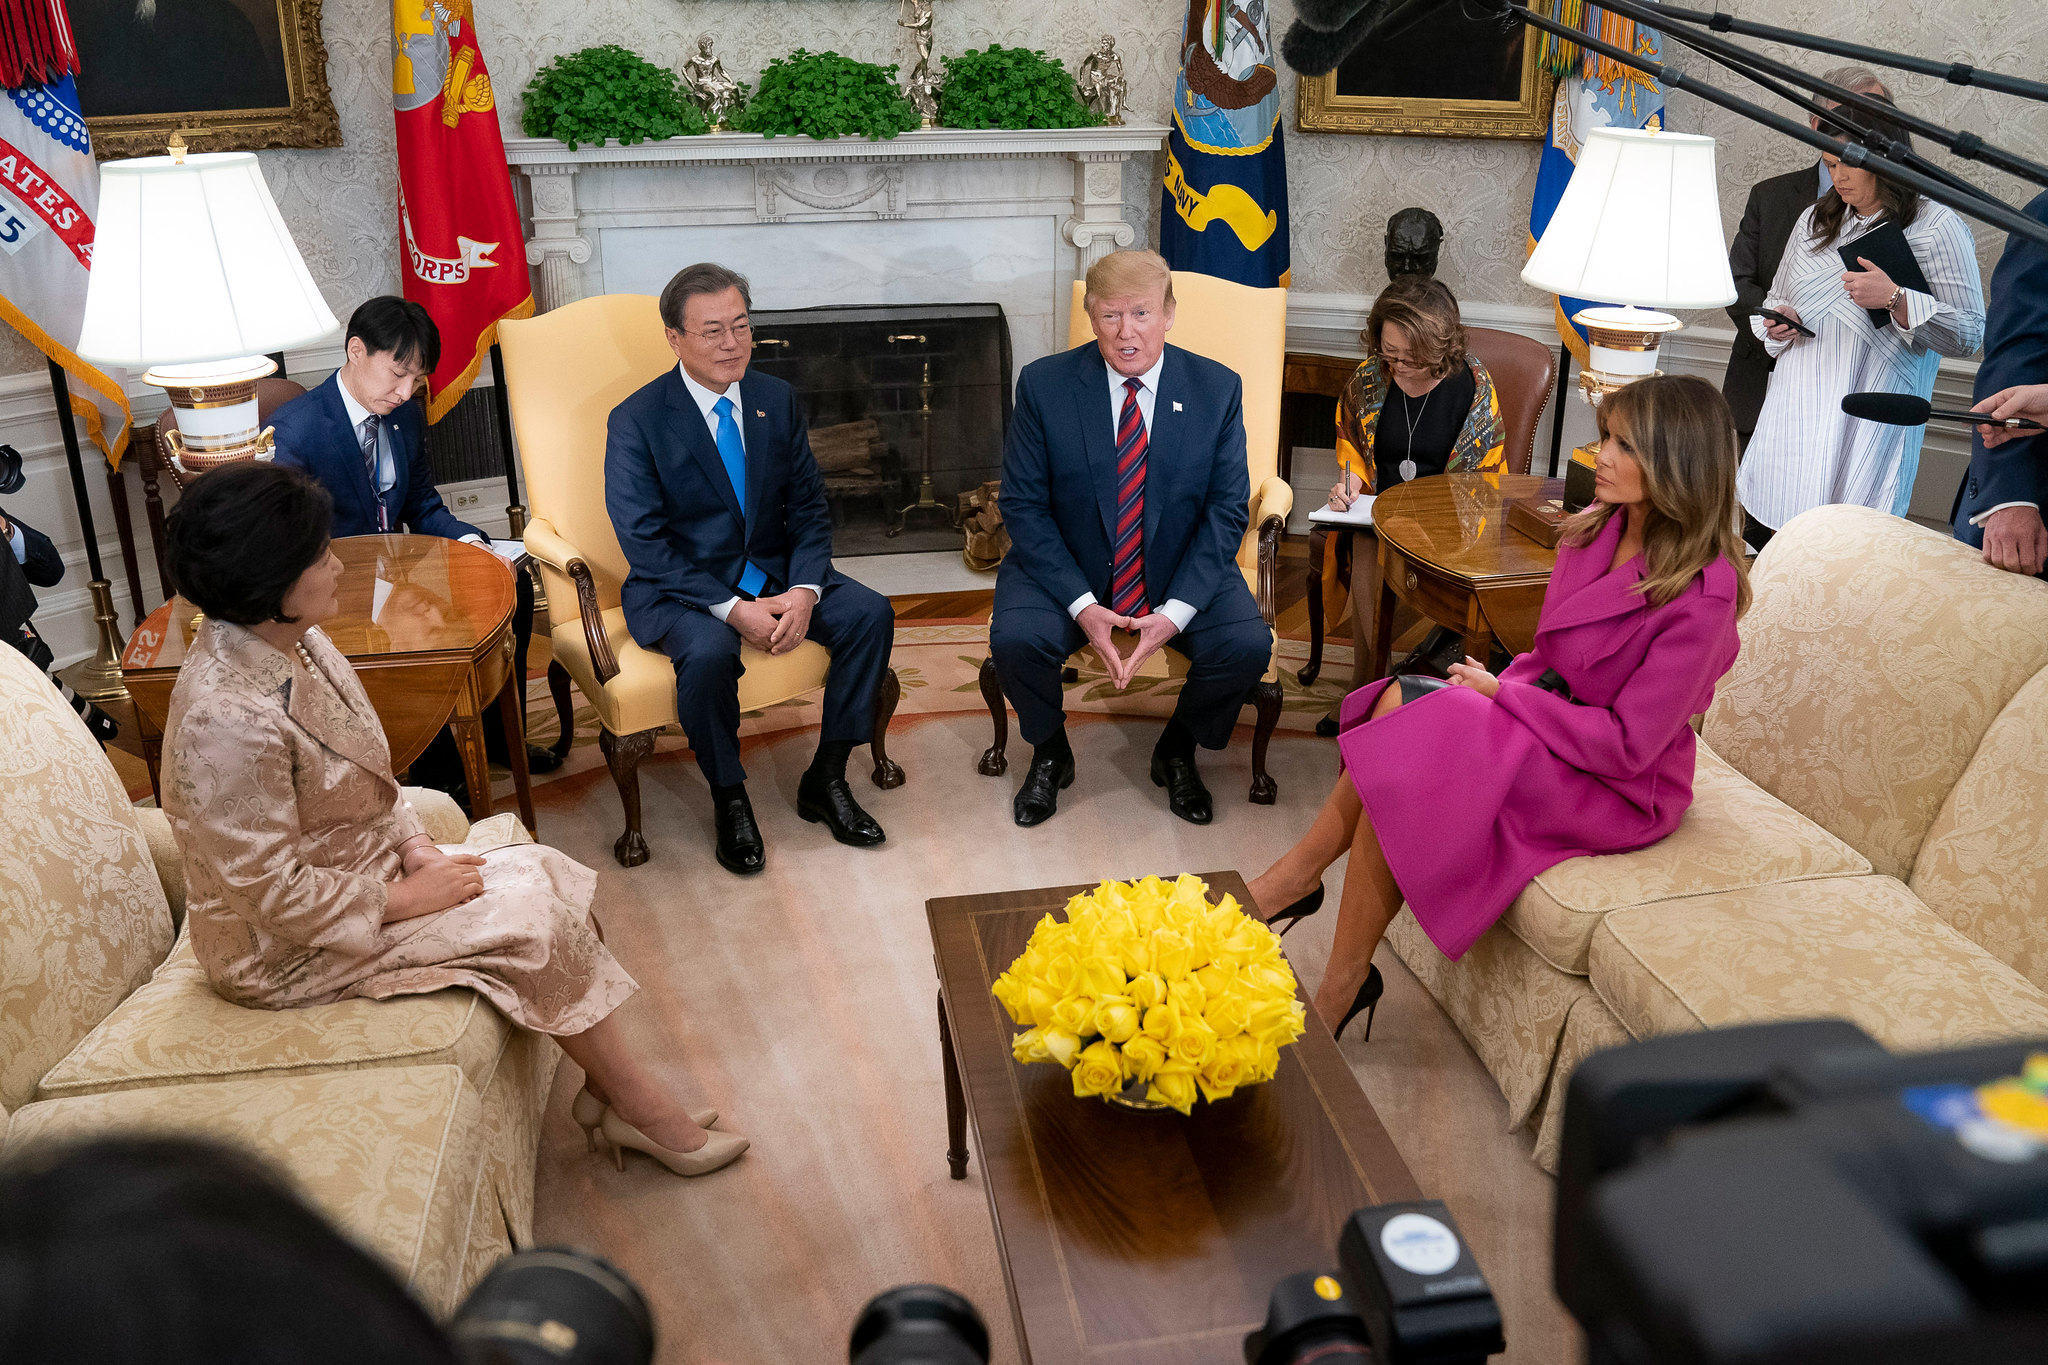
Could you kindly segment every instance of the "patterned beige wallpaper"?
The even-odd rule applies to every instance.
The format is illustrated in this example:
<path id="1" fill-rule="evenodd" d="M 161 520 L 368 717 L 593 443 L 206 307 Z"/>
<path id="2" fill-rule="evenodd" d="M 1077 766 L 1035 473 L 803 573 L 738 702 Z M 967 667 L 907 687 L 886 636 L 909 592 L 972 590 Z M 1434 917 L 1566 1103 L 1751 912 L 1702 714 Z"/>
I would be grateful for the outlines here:
<path id="1" fill-rule="evenodd" d="M 1537 143 L 1306 135 L 1288 128 L 1295 285 L 1305 290 L 1370 294 L 1384 284 L 1380 238 L 1387 215 L 1412 202 L 1436 211 L 1448 228 L 1442 275 L 1465 300 L 1540 304 L 1519 281 Z M 893 0 L 476 0 L 476 15 L 508 127 L 516 127 L 517 91 L 549 57 L 595 43 L 620 42 L 658 61 L 679 63 L 697 33 L 714 33 L 730 70 L 750 79 L 767 59 L 801 45 L 879 61 L 899 60 L 905 50 Z M 324 24 L 332 84 L 348 145 L 335 151 L 265 153 L 272 190 L 331 305 L 342 314 L 364 297 L 398 287 L 388 70 L 388 0 L 327 0 Z M 1768 22 L 2017 73 L 2048 72 L 2048 7 L 2039 0 L 1971 0 L 1931 7 L 1914 0 L 1869 0 L 1849 7 L 1826 0 L 1723 0 L 1723 9 Z M 1174 0 L 938 0 L 937 43 L 942 54 L 994 41 L 1045 48 L 1072 64 L 1100 32 L 1116 34 L 1137 116 L 1163 119 L 1170 100 L 1181 4 Z M 1894 88 L 1906 107 L 2048 160 L 2048 107 L 1952 87 L 1932 78 L 1900 77 Z M 1802 163 L 1802 149 L 1736 117 L 1680 95 L 1670 108 L 1670 126 L 1721 138 L 1724 226 L 1732 234 L 1750 181 Z M 36 357 L 8 332 L 0 343 L 0 373 L 36 368 Z M 1131 189 L 1133 220 L 1149 227 L 1157 205 L 1152 183 Z M 1293 0 L 1270 0 L 1275 36 L 1292 19 Z M 1987 270 L 2002 242 L 1998 233 L 1978 231 Z M 2026 197 L 2015 181 L 1983 176 L 2010 199 Z M 1815 71 L 1830 63 L 1810 55 L 1781 54 Z M 1283 95 L 1292 110 L 1292 76 L 1283 76 Z"/>

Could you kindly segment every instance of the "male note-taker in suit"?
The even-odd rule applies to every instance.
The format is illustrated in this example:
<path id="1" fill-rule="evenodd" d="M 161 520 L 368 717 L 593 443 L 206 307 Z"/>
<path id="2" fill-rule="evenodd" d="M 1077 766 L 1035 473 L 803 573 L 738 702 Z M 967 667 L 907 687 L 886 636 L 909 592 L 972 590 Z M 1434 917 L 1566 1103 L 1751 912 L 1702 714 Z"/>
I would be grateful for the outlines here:
<path id="1" fill-rule="evenodd" d="M 844 775 L 850 750 L 872 738 L 874 703 L 893 643 L 893 612 L 887 599 L 831 568 L 831 528 L 824 488 L 795 391 L 781 379 L 747 373 L 753 345 L 746 278 L 713 263 L 680 270 L 661 293 L 660 313 L 679 366 L 622 401 L 609 418 L 605 471 L 607 508 L 631 570 L 620 597 L 633 638 L 674 661 L 679 718 L 714 796 L 717 860 L 731 872 L 750 875 L 764 867 L 765 849 L 744 785 L 738 738 L 741 642 L 778 655 L 812 637 L 831 652 L 819 748 L 798 789 L 798 814 L 825 823 L 839 843 L 866 847 L 884 842 L 884 831 L 856 802 Z"/>
<path id="2" fill-rule="evenodd" d="M 324 383 L 278 408 L 272 416 L 278 462 L 305 470 L 326 488 L 333 499 L 333 537 L 405 532 L 486 545 L 487 534 L 449 513 L 438 491 L 424 445 L 425 409 L 417 394 L 420 379 L 435 370 L 440 354 L 439 330 L 424 306 L 393 295 L 368 299 L 353 312 L 346 327 L 344 363 Z M 446 730 L 413 765 L 413 780 L 456 790 L 458 803 L 468 803 L 459 754 Z M 533 586 L 527 574 L 515 570 L 515 675 L 523 681 L 534 608 Z M 528 746 L 529 770 L 538 773 L 554 771 L 562 762 L 551 749 Z M 500 731 L 494 726 L 485 726 L 486 746 L 494 758 L 502 759 Z"/>
<path id="3" fill-rule="evenodd" d="M 1055 814 L 1058 792 L 1073 781 L 1074 759 L 1064 728 L 1061 689 L 1064 660 L 1085 641 L 1094 645 L 1118 687 L 1127 686 L 1144 660 L 1164 644 L 1191 661 L 1175 710 L 1151 756 L 1152 781 L 1167 789 L 1172 813 L 1197 825 L 1211 820 L 1212 803 L 1195 765 L 1195 746 L 1224 747 L 1240 709 L 1270 660 L 1272 638 L 1234 560 L 1247 523 L 1249 491 L 1240 379 L 1230 368 L 1165 344 L 1174 314 L 1171 271 L 1157 252 L 1127 250 L 1104 257 L 1087 272 L 1085 303 L 1097 342 L 1033 362 L 1021 373 L 1003 469 L 1002 509 L 1013 543 L 998 575 L 990 643 L 996 667 L 1034 757 L 1013 805 L 1017 824 L 1033 827 Z M 1116 630 L 1134 632 L 1126 653 L 1117 649 Z"/>

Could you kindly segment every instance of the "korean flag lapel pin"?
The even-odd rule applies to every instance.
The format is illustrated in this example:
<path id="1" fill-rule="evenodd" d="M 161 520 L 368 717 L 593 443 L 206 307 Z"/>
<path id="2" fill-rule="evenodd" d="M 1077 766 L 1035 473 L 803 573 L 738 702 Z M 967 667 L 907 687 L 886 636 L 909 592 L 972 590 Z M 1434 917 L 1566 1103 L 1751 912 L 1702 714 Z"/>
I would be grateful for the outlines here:
<path id="1" fill-rule="evenodd" d="M 757 418 L 765 419 L 767 415 L 765 411 L 757 409 L 756 414 Z"/>
<path id="2" fill-rule="evenodd" d="M 1176 400 L 1172 402 L 1172 412 L 1179 413 L 1183 411 L 1183 405 L 1180 401 Z"/>

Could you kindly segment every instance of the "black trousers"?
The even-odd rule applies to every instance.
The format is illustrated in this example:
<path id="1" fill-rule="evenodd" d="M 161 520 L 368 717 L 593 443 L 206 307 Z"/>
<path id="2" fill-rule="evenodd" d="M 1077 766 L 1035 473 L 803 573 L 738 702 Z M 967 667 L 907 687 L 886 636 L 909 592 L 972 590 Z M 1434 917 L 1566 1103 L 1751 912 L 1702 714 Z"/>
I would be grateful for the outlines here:
<path id="1" fill-rule="evenodd" d="M 1272 657 L 1272 632 L 1259 615 L 1249 592 L 1239 585 L 1192 619 L 1189 629 L 1172 637 L 1164 646 L 1189 660 L 1190 666 L 1173 713 L 1206 749 L 1224 748 L 1253 686 L 1261 679 Z M 1007 605 L 994 613 L 990 633 L 991 652 L 1005 692 L 1017 714 L 1020 736 L 1033 747 L 1050 738 L 1064 725 L 1062 670 L 1068 657 L 1086 641 L 1083 631 L 1064 609 L 1045 598 L 1042 605 Z"/>
<path id="2" fill-rule="evenodd" d="M 1743 538 L 1752 550 L 1760 553 L 1775 535 L 1775 530 L 1761 523 L 1745 510 L 1744 515 Z"/>
<path id="3" fill-rule="evenodd" d="M 685 611 L 653 647 L 672 659 L 676 672 L 678 716 L 707 781 L 714 786 L 733 786 L 745 781 L 746 773 L 740 759 L 738 682 L 743 672 L 739 631 L 706 612 Z M 875 700 L 892 651 L 894 615 L 887 597 L 835 573 L 814 608 L 807 636 L 831 652 L 831 665 L 825 689 L 821 742 L 866 743 L 872 738 Z"/>

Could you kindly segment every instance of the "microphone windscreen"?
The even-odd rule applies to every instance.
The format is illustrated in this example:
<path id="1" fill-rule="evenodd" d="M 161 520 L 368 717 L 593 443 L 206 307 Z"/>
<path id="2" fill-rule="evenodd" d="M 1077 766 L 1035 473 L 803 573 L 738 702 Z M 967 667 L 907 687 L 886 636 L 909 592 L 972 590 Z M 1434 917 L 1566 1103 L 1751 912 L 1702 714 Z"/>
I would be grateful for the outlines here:
<path id="1" fill-rule="evenodd" d="M 1342 29 L 1362 12 L 1382 8 L 1387 0 L 1297 0 L 1296 9 L 1299 21 L 1315 29 L 1332 32 Z"/>
<path id="2" fill-rule="evenodd" d="M 1362 43 L 1380 16 L 1377 7 L 1370 4 L 1341 28 L 1333 32 L 1320 30 L 1298 20 L 1288 30 L 1280 42 L 1280 55 L 1290 68 L 1303 76 L 1318 77 L 1331 72 Z"/>
<path id="3" fill-rule="evenodd" d="M 1925 424 L 1929 419 L 1932 409 L 1929 401 L 1912 395 L 1882 392 L 1849 393 L 1841 401 L 1841 409 L 1847 415 L 1864 420 L 1896 426 L 1913 426 Z"/>

